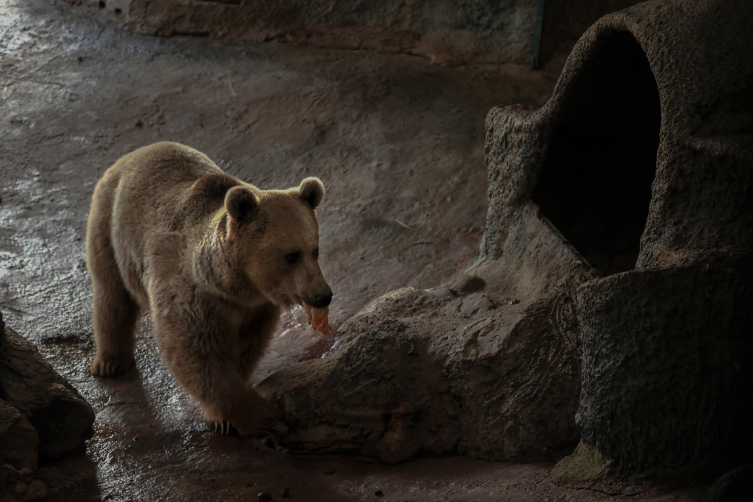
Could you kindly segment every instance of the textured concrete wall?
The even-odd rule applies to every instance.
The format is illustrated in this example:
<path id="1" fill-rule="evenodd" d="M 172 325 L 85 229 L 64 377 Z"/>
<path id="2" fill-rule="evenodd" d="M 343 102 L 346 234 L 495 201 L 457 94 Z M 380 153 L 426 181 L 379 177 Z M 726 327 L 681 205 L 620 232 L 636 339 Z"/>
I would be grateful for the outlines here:
<path id="1" fill-rule="evenodd" d="M 244 40 L 262 40 L 277 39 L 316 45 L 357 49 L 362 48 L 391 52 L 406 52 L 429 57 L 438 62 L 454 64 L 469 61 L 527 61 L 530 57 L 537 0 L 500 0 L 493 2 L 466 0 L 455 2 L 449 0 L 435 1 L 423 0 L 408 2 L 396 1 L 380 2 L 364 0 L 265 1 L 261 2 L 168 0 L 153 2 L 142 0 L 68 0 L 71 4 L 82 5 L 106 14 L 112 19 L 125 23 L 136 32 L 164 36 L 184 34 Z"/>
<path id="2" fill-rule="evenodd" d="M 179 34 L 246 40 L 283 40 L 322 46 L 410 53 L 431 58 L 435 62 L 447 64 L 462 64 L 468 62 L 531 62 L 537 0 L 498 0 L 490 2 L 475 0 L 416 0 L 412 2 L 360 0 L 298 0 L 253 2 L 240 0 L 162 0 L 158 2 L 143 0 L 66 0 L 69 4 L 87 7 L 144 34 L 167 36 Z M 567 53 L 585 30 L 601 16 L 635 4 L 638 0 L 547 0 L 542 45 L 543 61 L 557 53 Z"/>

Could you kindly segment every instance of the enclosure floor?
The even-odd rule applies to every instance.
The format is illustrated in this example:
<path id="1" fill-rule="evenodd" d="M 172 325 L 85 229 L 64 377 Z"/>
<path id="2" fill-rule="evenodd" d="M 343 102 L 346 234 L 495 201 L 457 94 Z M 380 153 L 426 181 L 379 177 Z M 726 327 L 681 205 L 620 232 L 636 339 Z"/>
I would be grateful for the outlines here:
<path id="1" fill-rule="evenodd" d="M 290 488 L 291 500 L 372 500 L 380 489 L 384 500 L 527 501 L 617 499 L 597 492 L 560 489 L 547 482 L 552 465 L 515 465 L 458 458 L 427 459 L 390 468 L 353 457 L 297 457 L 253 440 L 207 432 L 197 405 L 176 386 L 159 359 L 148 317 L 139 324 L 136 369 L 118 379 L 95 379 L 87 372 L 94 354 L 90 326 L 91 291 L 84 260 L 85 227 L 92 189 L 107 167 L 125 153 L 162 139 L 181 142 L 203 151 L 229 172 L 263 188 L 295 187 L 306 176 L 320 176 L 329 191 L 319 212 L 322 269 L 336 295 L 332 305 L 333 336 L 327 338 L 306 329 L 301 309 L 288 312 L 254 379 L 259 381 L 283 366 L 314 357 L 325 357 L 337 340 L 337 326 L 382 293 L 404 286 L 432 287 L 473 261 L 485 224 L 487 179 L 484 161 L 484 116 L 492 105 L 522 103 L 539 107 L 552 92 L 557 71 L 533 72 L 522 66 L 445 68 L 418 57 L 271 44 L 241 44 L 189 38 L 158 39 L 133 35 L 67 8 L 65 2 L 11 0 L 0 5 L 0 309 L 8 325 L 38 345 L 45 358 L 79 390 L 96 410 L 95 434 L 82 454 L 40 468 L 53 500 L 255 500 L 257 492 L 268 491 L 278 500 L 281 488 Z M 675 491 L 630 500 L 694 500 L 689 492 Z"/>

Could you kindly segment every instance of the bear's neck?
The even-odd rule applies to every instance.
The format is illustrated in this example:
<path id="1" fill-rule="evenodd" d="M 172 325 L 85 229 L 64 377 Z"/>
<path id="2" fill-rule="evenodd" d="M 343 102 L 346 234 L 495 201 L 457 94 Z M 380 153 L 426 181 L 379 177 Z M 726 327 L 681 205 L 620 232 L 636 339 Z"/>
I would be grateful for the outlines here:
<path id="1" fill-rule="evenodd" d="M 228 216 L 225 212 L 217 217 L 213 218 L 200 240 L 194 248 L 192 270 L 196 284 L 207 293 L 246 308 L 254 308 L 269 301 L 247 277 L 239 262 L 238 256 L 228 243 Z"/>

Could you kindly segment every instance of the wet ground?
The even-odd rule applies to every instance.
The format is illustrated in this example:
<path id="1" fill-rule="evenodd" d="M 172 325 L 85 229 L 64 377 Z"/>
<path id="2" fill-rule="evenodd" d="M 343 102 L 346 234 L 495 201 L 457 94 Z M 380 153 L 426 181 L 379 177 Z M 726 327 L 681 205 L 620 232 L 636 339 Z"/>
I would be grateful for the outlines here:
<path id="1" fill-rule="evenodd" d="M 106 168 L 123 154 L 155 141 L 174 140 L 201 150 L 229 172 L 266 189 L 296 186 L 305 176 L 320 176 L 329 192 L 319 212 L 323 272 L 336 294 L 330 314 L 334 334 L 328 339 L 305 328 L 303 311 L 288 312 L 254 379 L 258 382 L 280 367 L 313 357 L 325 357 L 337 340 L 337 326 L 378 295 L 403 286 L 432 287 L 473 261 L 485 224 L 487 178 L 483 159 L 484 115 L 493 104 L 543 104 L 553 89 L 557 71 L 532 72 L 523 67 L 468 66 L 449 69 L 412 56 L 267 44 L 251 45 L 196 39 L 160 39 L 135 36 L 66 8 L 64 3 L 6 0 L 0 7 L 0 308 L 7 324 L 39 346 L 41 354 L 87 398 L 97 413 L 95 432 L 84 454 L 42 467 L 52 500 L 255 500 L 258 492 L 269 492 L 278 500 L 282 488 L 289 488 L 291 500 L 372 500 L 379 489 L 383 500 L 615 500 L 601 493 L 555 488 L 546 480 L 552 465 L 514 465 L 457 458 L 427 459 L 390 468 L 363 459 L 339 457 L 298 457 L 252 440 L 206 431 L 198 407 L 178 389 L 160 361 L 146 316 L 140 325 L 136 368 L 121 379 L 97 380 L 87 373 L 93 356 L 90 322 L 90 285 L 84 262 L 85 226 L 92 189 Z M 641 500 L 695 500 L 683 491 L 644 496 Z"/>

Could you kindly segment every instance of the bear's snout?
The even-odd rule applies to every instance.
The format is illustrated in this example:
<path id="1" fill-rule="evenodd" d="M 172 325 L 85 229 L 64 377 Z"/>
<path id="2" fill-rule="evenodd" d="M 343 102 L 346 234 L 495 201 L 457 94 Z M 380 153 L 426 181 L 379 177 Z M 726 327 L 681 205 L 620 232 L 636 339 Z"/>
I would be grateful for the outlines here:
<path id="1" fill-rule="evenodd" d="M 316 301 L 316 305 L 312 305 L 317 308 L 322 308 L 326 307 L 330 304 L 333 295 L 331 290 L 327 285 L 326 289 L 317 294 L 313 295 Z"/>

